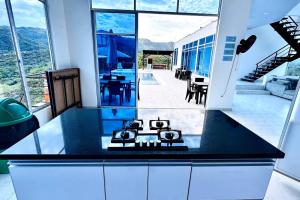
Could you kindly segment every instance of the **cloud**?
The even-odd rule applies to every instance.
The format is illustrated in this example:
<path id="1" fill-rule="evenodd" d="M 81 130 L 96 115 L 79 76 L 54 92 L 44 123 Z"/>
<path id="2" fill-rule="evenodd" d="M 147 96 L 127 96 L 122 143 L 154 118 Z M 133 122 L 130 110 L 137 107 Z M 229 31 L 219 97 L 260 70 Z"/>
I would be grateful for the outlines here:
<path id="1" fill-rule="evenodd" d="M 11 3 L 16 25 L 18 27 L 31 27 L 46 28 L 46 23 L 45 18 L 44 7 L 42 3 L 36 0 L 28 0 L 24 1 L 16 0 L 12 0 Z M 0 6 L 0 25 L 9 25 L 6 9 L 6 7 L 4 1 L 1 1 Z"/>
<path id="2" fill-rule="evenodd" d="M 147 14 L 139 14 L 139 38 L 144 38 L 149 39 L 155 42 L 171 42 L 169 41 L 175 42 L 179 40 L 189 34 L 194 32 L 200 28 L 205 26 L 213 21 L 217 19 L 217 17 L 192 16 L 180 15 L 169 15 Z"/>
<path id="3" fill-rule="evenodd" d="M 180 0 L 179 8 L 179 12 L 198 13 L 217 14 L 218 12 L 219 4 L 219 0 Z"/>

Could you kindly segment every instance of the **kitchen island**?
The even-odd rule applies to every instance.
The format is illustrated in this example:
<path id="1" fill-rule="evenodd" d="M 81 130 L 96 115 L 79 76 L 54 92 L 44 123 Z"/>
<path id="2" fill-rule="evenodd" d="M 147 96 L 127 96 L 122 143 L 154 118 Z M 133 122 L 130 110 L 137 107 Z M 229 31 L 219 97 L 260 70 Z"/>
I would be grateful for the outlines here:
<path id="1" fill-rule="evenodd" d="M 204 123 L 201 132 L 185 134 L 185 130 L 181 130 L 184 144 L 189 149 L 180 151 L 172 150 L 150 149 L 134 151 L 136 150 L 108 150 L 114 130 L 121 129 L 125 121 L 140 118 L 138 109 L 78 109 L 74 108 L 67 111 L 51 121 L 1 154 L 0 159 L 9 159 L 10 172 L 18 200 L 48 200 L 52 199 L 75 200 L 80 199 L 105 200 L 139 200 L 143 199 L 156 200 L 179 200 L 188 199 L 192 200 L 211 199 L 263 199 L 271 176 L 276 158 L 284 158 L 285 154 L 222 112 L 211 110 L 205 112 L 205 118 L 199 118 L 199 123 Z"/>

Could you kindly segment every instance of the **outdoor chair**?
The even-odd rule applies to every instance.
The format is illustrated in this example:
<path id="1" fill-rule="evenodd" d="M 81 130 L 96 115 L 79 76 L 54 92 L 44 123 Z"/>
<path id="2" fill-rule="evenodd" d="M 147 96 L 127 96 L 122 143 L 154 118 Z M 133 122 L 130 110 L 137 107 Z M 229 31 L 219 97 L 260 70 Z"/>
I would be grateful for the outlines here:
<path id="1" fill-rule="evenodd" d="M 117 80 L 125 80 L 127 78 L 124 76 L 117 76 Z"/>
<path id="2" fill-rule="evenodd" d="M 120 106 L 123 102 L 124 89 L 123 88 L 121 83 L 119 82 L 121 81 L 110 81 L 108 82 L 109 98 L 109 103 L 110 105 L 112 101 L 112 97 L 115 96 L 119 96 L 120 104 Z"/>
<path id="3" fill-rule="evenodd" d="M 188 102 L 190 102 L 190 100 L 195 96 L 193 95 L 197 94 L 197 90 L 196 89 L 191 82 L 191 81 L 189 78 L 187 81 L 187 88 L 185 100 L 186 99 L 188 98 Z"/>
<path id="4" fill-rule="evenodd" d="M 200 104 L 202 103 L 202 99 L 204 96 L 204 105 L 206 105 L 207 94 L 208 88 L 209 87 L 205 86 L 203 87 L 199 90 L 200 96 Z M 197 103 L 198 105 L 198 101 L 197 99 Z"/>
<path id="5" fill-rule="evenodd" d="M 181 77 L 178 79 L 185 80 L 191 80 L 191 76 L 192 72 L 190 71 L 182 71 L 179 77 Z"/>
<path id="6" fill-rule="evenodd" d="M 180 72 L 181 74 L 181 69 L 176 69 L 175 72 L 175 78 L 179 78 Z"/>
<path id="7" fill-rule="evenodd" d="M 111 76 L 109 75 L 103 75 L 102 80 L 111 80 Z"/>
<path id="8" fill-rule="evenodd" d="M 131 90 L 135 90 L 135 85 L 134 87 L 135 83 L 133 82 L 129 83 L 131 84 L 126 84 L 125 87 L 125 100 L 128 102 L 130 102 L 131 98 Z"/>

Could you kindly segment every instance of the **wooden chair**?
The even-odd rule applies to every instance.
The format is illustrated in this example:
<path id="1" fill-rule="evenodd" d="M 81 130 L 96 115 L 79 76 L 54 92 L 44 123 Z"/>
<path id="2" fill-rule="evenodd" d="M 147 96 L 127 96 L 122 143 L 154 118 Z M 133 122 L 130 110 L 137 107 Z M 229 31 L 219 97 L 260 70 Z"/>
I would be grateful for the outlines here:
<path id="1" fill-rule="evenodd" d="M 52 112 L 52 116 L 55 117 L 63 112 L 69 108 L 74 107 L 82 107 L 81 93 L 80 82 L 80 73 L 79 68 L 71 68 L 67 69 L 47 71 L 46 74 L 47 80 L 50 99 L 51 108 Z"/>

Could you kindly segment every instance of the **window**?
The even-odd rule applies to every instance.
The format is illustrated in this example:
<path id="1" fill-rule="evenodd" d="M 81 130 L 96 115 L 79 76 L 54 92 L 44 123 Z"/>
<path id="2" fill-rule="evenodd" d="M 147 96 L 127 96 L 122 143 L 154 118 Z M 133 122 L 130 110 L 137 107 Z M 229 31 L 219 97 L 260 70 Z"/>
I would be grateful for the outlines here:
<path id="1" fill-rule="evenodd" d="M 0 23 L 0 29 L 6 30 L 5 33 L 7 39 L 1 36 L 0 43 L 1 48 L 1 58 L 5 59 L 5 63 L 1 61 L 1 76 L 4 75 L 11 74 L 11 69 L 14 69 L 13 75 L 9 82 L 1 78 L 1 88 L 4 94 L 1 93 L 1 97 L 9 97 L 14 98 L 27 104 L 31 109 L 35 110 L 49 103 L 49 99 L 47 86 L 47 82 L 45 76 L 45 71 L 53 68 L 47 26 L 44 3 L 40 1 L 14 0 L 8 0 L 7 3 L 8 7 L 5 6 L 4 0 L 0 0 L 2 9 L 6 15 L 8 13 L 12 20 L 4 20 L 4 26 Z M 17 89 L 8 96 L 7 86 L 16 87 Z M 9 30 L 11 29 L 15 30 L 16 35 L 12 35 Z M 20 62 L 16 62 L 16 55 L 19 55 Z M 11 41 L 16 41 L 14 48 Z M 6 48 L 6 52 L 2 50 Z"/>
<path id="2" fill-rule="evenodd" d="M 201 75 L 207 77 L 209 76 L 209 72 L 210 70 L 212 53 L 213 47 L 213 43 L 215 36 L 216 35 L 211 35 L 204 38 L 200 39 L 198 51 L 198 59 L 196 69 L 199 75 Z"/>
<path id="3" fill-rule="evenodd" d="M 172 13 L 172 12 L 176 13 L 177 11 L 180 13 L 203 14 L 208 14 L 217 15 L 218 13 L 220 0 L 92 0 L 92 9 L 117 10 L 135 11 L 158 12 L 163 12 Z"/>
<path id="4" fill-rule="evenodd" d="M 172 12 L 176 12 L 177 8 L 177 0 L 155 0 L 157 1 L 149 0 L 136 0 L 136 2 L 137 10 L 150 11 L 159 11 Z"/>
<path id="5" fill-rule="evenodd" d="M 134 8 L 134 0 L 92 0 L 92 6 L 93 8 L 108 9 L 112 9 L 129 10 L 133 10 Z"/>
<path id="6" fill-rule="evenodd" d="M 219 6 L 219 0 L 179 0 L 179 12 L 190 13 L 195 13 L 212 14 L 218 14 Z"/>
<path id="7" fill-rule="evenodd" d="M 173 65 L 177 65 L 178 53 L 178 49 L 177 47 L 174 51 L 174 54 Z"/>
<path id="8" fill-rule="evenodd" d="M 16 99 L 21 102 L 27 104 L 26 100 L 24 96 L 24 92 L 19 68 L 17 64 L 17 58 L 16 53 L 14 50 L 12 35 L 9 22 L 5 4 L 5 0 L 0 0 L 0 39 L 0 98 L 8 97 Z"/>
<path id="9" fill-rule="evenodd" d="M 97 12 L 95 14 L 96 38 L 97 44 L 96 48 L 97 52 L 99 73 L 100 87 L 101 106 L 136 106 L 136 33 L 135 14 L 127 13 L 119 13 Z"/>

